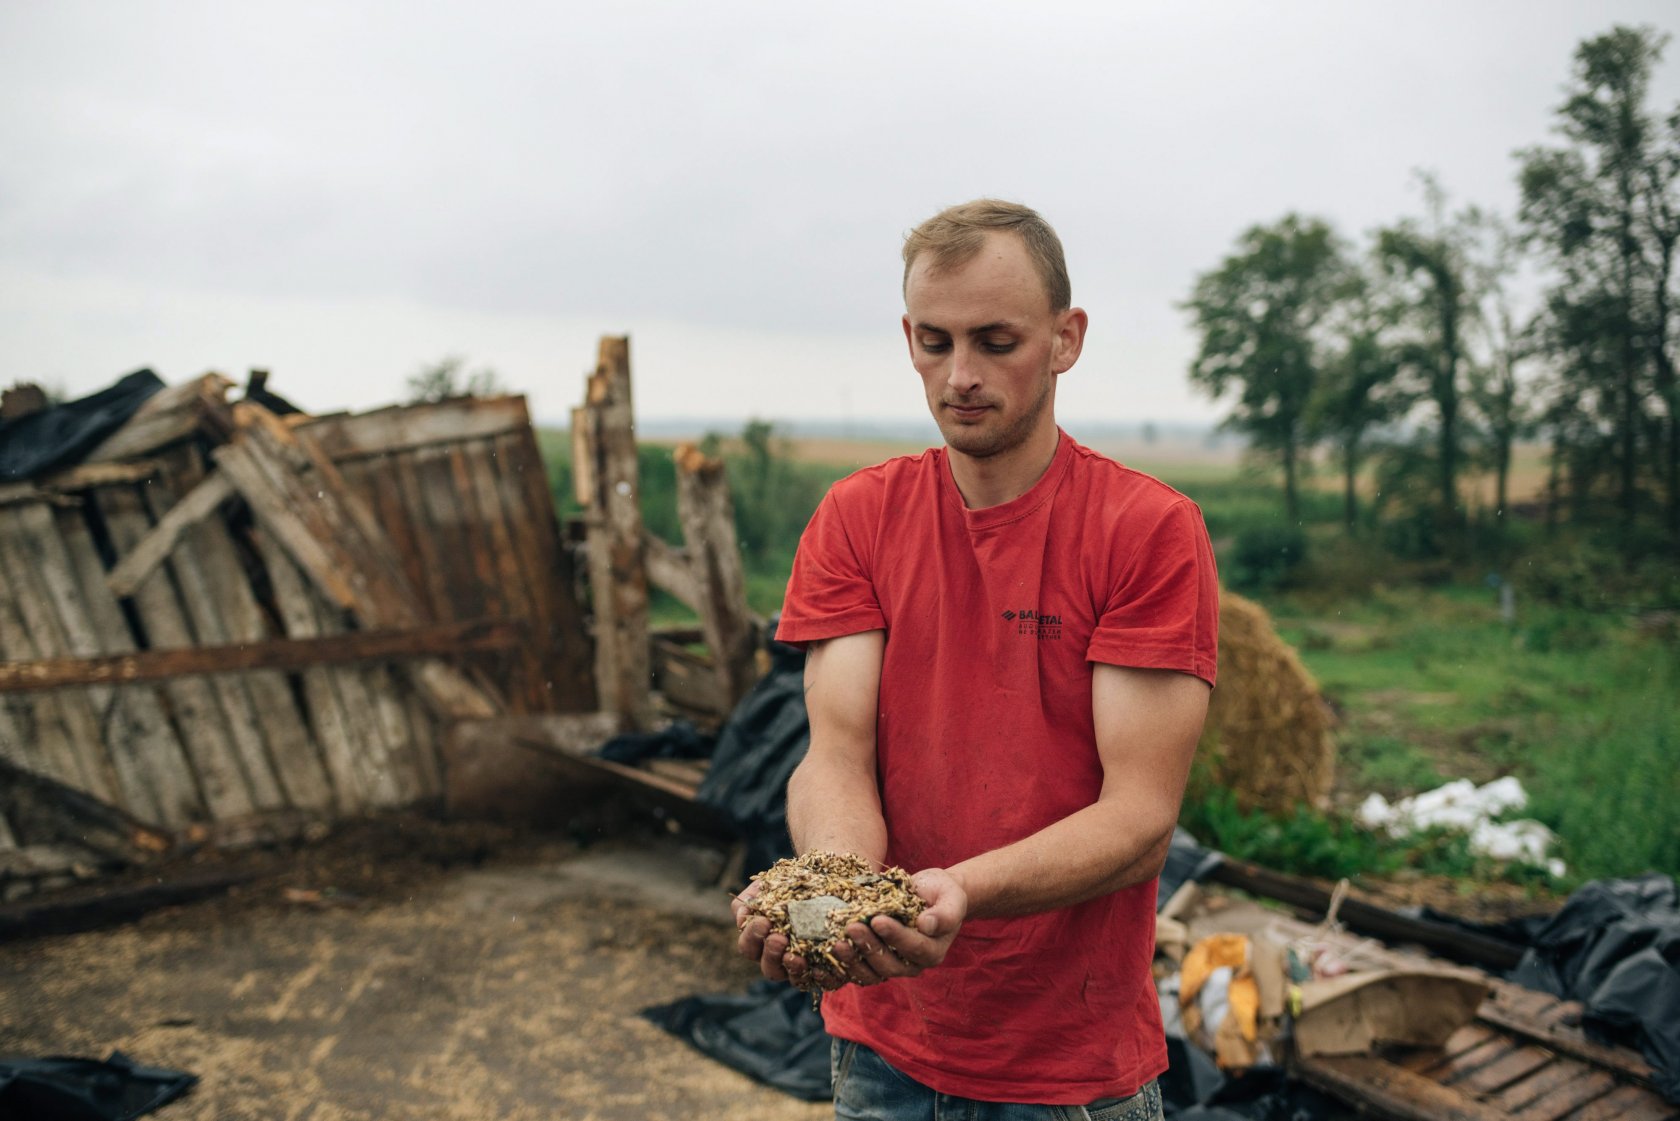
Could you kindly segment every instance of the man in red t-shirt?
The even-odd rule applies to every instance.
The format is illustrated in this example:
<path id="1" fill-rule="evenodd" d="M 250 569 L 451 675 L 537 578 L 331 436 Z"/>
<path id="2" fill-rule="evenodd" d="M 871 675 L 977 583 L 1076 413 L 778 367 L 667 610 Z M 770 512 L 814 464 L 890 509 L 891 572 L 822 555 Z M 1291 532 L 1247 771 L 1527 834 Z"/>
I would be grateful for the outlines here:
<path id="1" fill-rule="evenodd" d="M 1088 317 L 1073 305 L 1059 239 L 1041 217 L 1019 205 L 983 200 L 948 209 L 911 231 L 904 249 L 905 339 L 946 446 L 859 472 L 833 487 L 802 538 L 777 637 L 807 647 L 808 754 L 788 784 L 788 822 L 796 849 L 848 852 L 910 869 L 927 909 L 911 928 L 884 917 L 852 925 L 835 949 L 843 974 L 816 972 L 738 903 L 739 948 L 773 978 L 820 984 L 834 1052 L 837 1117 L 933 1117 L 959 1105 L 975 1118 L 1066 1117 L 1073 1106 L 1096 1118 L 1157 1117 L 1165 1048 L 1151 976 L 1155 892 L 1215 674 L 1217 587 L 1211 552 L 1197 507 L 1165 485 L 1083 448 L 1058 428 L 1052 411 L 1057 380 L 1079 358 Z"/>

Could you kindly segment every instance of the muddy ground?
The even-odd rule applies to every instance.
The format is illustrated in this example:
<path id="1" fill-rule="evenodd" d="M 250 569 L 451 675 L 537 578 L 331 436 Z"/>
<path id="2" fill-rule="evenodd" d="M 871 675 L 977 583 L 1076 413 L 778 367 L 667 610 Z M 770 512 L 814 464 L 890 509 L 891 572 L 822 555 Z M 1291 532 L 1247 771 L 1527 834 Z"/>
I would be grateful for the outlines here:
<path id="1" fill-rule="evenodd" d="M 155 1114 L 164 1121 L 412 1119 L 416 1121 L 707 1118 L 803 1121 L 832 1115 L 830 1106 L 797 1101 L 715 1063 L 637 1015 L 640 1009 L 695 993 L 743 990 L 756 973 L 733 954 L 720 849 L 643 826 L 591 843 L 489 827 L 398 818 L 350 826 L 314 846 L 215 858 L 244 863 L 257 877 L 216 900 L 160 911 L 115 929 L 0 943 L 0 1054 L 105 1056 L 116 1048 L 141 1063 L 191 1071 L 202 1079 L 191 1094 Z"/>

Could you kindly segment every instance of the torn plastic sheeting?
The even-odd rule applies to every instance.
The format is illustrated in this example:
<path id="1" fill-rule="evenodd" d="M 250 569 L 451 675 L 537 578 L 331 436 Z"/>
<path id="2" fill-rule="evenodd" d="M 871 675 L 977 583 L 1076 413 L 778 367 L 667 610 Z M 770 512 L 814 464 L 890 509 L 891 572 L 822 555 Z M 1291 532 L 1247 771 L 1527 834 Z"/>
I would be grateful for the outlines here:
<path id="1" fill-rule="evenodd" d="M 772 668 L 740 702 L 720 730 L 710 765 L 696 793 L 696 801 L 724 813 L 745 844 L 745 866 L 754 870 L 769 868 L 777 860 L 794 854 L 786 823 L 786 787 L 790 775 L 804 757 L 809 744 L 809 727 L 803 689 L 804 652 L 796 648 L 771 642 Z"/>
<path id="2" fill-rule="evenodd" d="M 1547 856 L 1557 837 L 1544 825 L 1530 819 L 1499 823 L 1498 816 L 1527 806 L 1528 797 L 1519 780 L 1509 775 L 1478 787 L 1468 779 L 1455 780 L 1432 790 L 1390 803 L 1379 794 L 1370 794 L 1356 811 L 1356 819 L 1368 829 L 1381 830 L 1393 838 L 1438 827 L 1467 834 L 1472 853 L 1496 860 L 1523 862 L 1545 867 L 1553 875 L 1562 876 L 1566 870 L 1562 862 Z"/>
<path id="3" fill-rule="evenodd" d="M 142 369 L 93 394 L 11 420 L 0 422 L 0 481 L 26 479 L 77 463 L 132 417 L 143 403 L 165 386 L 151 369 Z"/>
<path id="4" fill-rule="evenodd" d="M 1680 904 L 1672 877 L 1650 872 L 1642 877 L 1591 882 L 1574 892 L 1561 910 L 1535 934 L 1533 944 L 1511 975 L 1517 983 L 1583 1003 L 1582 1026 L 1594 1039 L 1636 1045 L 1653 1069 L 1653 1084 L 1669 1101 L 1680 1104 Z"/>
<path id="5" fill-rule="evenodd" d="M 132 1121 L 185 1094 L 199 1079 L 191 1073 L 139 1065 L 116 1050 L 105 1061 L 61 1056 L 38 1058 L 0 1057 L 0 1117 L 47 1121 Z"/>
<path id="6" fill-rule="evenodd" d="M 809 995 L 784 984 L 760 980 L 743 995 L 695 996 L 642 1010 L 643 1016 L 717 1061 L 802 1100 L 819 1101 L 831 1098 L 829 1037 L 824 1030 L 820 1014 L 813 1009 Z"/>

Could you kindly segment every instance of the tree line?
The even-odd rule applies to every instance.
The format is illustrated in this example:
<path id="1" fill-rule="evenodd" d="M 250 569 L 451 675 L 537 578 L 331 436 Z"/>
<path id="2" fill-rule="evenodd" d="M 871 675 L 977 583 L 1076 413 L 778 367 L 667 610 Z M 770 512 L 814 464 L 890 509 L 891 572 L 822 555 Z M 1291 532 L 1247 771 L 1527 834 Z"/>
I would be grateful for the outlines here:
<path id="1" fill-rule="evenodd" d="M 1514 217 L 1452 202 L 1438 180 L 1423 175 L 1424 212 L 1376 230 L 1357 246 L 1322 218 L 1296 214 L 1246 230 L 1223 261 L 1197 278 L 1185 306 L 1200 337 L 1190 380 L 1215 399 L 1233 399 L 1226 426 L 1246 434 L 1252 449 L 1282 469 L 1284 507 L 1292 525 L 1299 522 L 1301 477 L 1321 452 L 1336 464 L 1341 480 L 1343 518 L 1350 532 L 1372 516 L 1406 517 L 1423 527 L 1429 550 L 1450 553 L 1467 528 L 1463 478 L 1472 468 L 1494 476 L 1494 526 L 1507 518 L 1513 449 L 1521 440 L 1540 440 L 1548 448 L 1547 516 L 1613 534 L 1623 553 L 1669 553 L 1680 543 L 1680 404 L 1675 371 L 1675 249 L 1680 236 L 1680 105 L 1663 112 L 1650 105 L 1650 82 L 1668 38 L 1650 28 L 1618 27 L 1580 43 L 1556 118 L 1557 141 L 1516 152 L 1520 205 Z M 1378 510 L 1361 510 L 1361 480 L 1368 477 Z"/>

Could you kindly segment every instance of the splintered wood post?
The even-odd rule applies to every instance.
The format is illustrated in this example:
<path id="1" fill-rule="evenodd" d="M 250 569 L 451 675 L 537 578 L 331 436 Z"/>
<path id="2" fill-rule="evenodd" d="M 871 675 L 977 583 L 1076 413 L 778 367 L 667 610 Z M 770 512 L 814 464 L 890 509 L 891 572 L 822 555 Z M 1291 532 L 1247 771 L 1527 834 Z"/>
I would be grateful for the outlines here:
<path id="1" fill-rule="evenodd" d="M 589 581 L 595 618 L 596 678 L 602 709 L 622 714 L 634 728 L 649 729 L 656 720 L 651 695 L 648 614 L 648 584 L 643 552 L 643 530 L 632 402 L 628 338 L 608 336 L 601 339 L 597 369 L 587 380 L 585 405 L 574 412 L 574 442 L 583 454 L 576 459 L 579 479 L 594 483 L 584 497 L 587 512 Z"/>
<path id="2" fill-rule="evenodd" d="M 697 608 L 707 644 L 712 653 L 724 711 L 731 711 L 756 681 L 759 624 L 747 606 L 744 570 L 735 528 L 734 510 L 722 459 L 707 456 L 693 445 L 681 444 L 675 451 L 678 513 L 690 568 L 701 595 Z"/>

